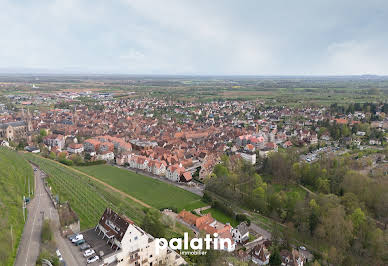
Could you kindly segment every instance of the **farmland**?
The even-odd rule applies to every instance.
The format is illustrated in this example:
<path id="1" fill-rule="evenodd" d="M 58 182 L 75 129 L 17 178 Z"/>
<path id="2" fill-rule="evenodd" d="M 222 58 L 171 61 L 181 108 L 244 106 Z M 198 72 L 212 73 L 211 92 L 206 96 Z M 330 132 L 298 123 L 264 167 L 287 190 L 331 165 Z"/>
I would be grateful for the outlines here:
<path id="1" fill-rule="evenodd" d="M 73 209 L 79 216 L 82 229 L 90 228 L 95 226 L 106 207 L 110 207 L 116 211 L 124 214 L 135 222 L 140 224 L 144 216 L 143 209 L 144 207 L 138 203 L 117 193 L 99 183 L 92 180 L 88 177 L 60 164 L 50 160 L 30 154 L 24 154 L 24 157 L 33 163 L 39 166 L 41 170 L 48 174 L 48 183 L 52 188 L 54 195 L 58 195 L 60 202 L 68 201 Z"/>
<path id="2" fill-rule="evenodd" d="M 23 200 L 22 199 L 23 195 L 28 196 L 28 179 L 31 187 L 34 187 L 34 181 L 32 168 L 28 163 L 15 152 L 4 148 L 0 148 L 0 265 L 13 265 L 15 258 L 18 244 L 23 231 L 24 225 L 22 207 Z"/>
<path id="3" fill-rule="evenodd" d="M 156 208 L 176 207 L 179 211 L 183 209 L 190 210 L 204 206 L 205 206 L 200 197 L 190 192 L 158 180 L 123 169 L 107 165 L 95 165 L 97 166 L 78 167 L 76 168 L 82 171 L 97 178 L 106 183 L 132 196 Z"/>

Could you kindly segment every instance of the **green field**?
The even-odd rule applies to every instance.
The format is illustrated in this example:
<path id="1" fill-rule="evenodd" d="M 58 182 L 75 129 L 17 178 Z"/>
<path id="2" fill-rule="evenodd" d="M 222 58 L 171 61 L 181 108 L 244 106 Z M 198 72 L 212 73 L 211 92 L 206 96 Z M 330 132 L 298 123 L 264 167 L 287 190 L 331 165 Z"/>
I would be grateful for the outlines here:
<path id="1" fill-rule="evenodd" d="M 225 224 L 228 223 L 235 227 L 238 225 L 238 222 L 233 218 L 227 215 L 223 212 L 217 209 L 211 208 L 200 212 L 203 214 L 211 213 L 212 217 L 216 219 L 218 221 Z"/>
<path id="2" fill-rule="evenodd" d="M 34 181 L 32 168 L 23 158 L 14 151 L 1 147 L 0 150 L 0 265 L 13 265 L 16 255 L 18 244 L 22 234 L 24 226 L 22 207 L 23 200 L 22 199 L 23 195 L 28 196 L 28 178 L 30 183 L 30 187 L 34 188 Z M 12 228 L 12 235 L 11 232 L 11 226 Z"/>
<path id="3" fill-rule="evenodd" d="M 110 207 L 120 214 L 124 214 L 138 224 L 140 224 L 144 216 L 143 207 L 138 203 L 123 196 L 86 176 L 75 171 L 56 162 L 34 155 L 25 153 L 24 157 L 36 165 L 48 175 L 48 180 L 49 184 L 52 188 L 54 195 L 58 195 L 61 202 L 68 201 L 81 220 L 81 230 L 93 227 L 97 224 L 106 207 Z"/>
<path id="4" fill-rule="evenodd" d="M 202 202 L 200 197 L 197 195 L 172 185 L 163 182 L 158 180 L 123 169 L 107 165 L 95 165 L 97 166 L 75 167 L 78 169 L 90 175 L 95 177 L 104 182 L 140 200 L 158 209 L 169 207 L 175 207 L 179 211 L 183 209 L 190 210 L 207 205 Z"/>

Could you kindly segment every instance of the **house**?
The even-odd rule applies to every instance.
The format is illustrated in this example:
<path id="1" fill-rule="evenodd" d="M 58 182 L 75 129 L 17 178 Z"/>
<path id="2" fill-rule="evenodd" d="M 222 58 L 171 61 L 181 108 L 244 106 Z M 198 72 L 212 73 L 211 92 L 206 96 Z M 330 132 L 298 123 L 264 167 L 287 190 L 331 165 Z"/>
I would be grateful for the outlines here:
<path id="1" fill-rule="evenodd" d="M 41 150 L 37 147 L 33 146 L 26 146 L 24 149 L 29 152 L 34 153 L 39 153 L 40 151 Z"/>
<path id="2" fill-rule="evenodd" d="M 81 144 L 72 143 L 68 145 L 67 150 L 70 153 L 75 154 L 79 154 L 83 152 L 84 150 L 84 146 Z"/>
<path id="3" fill-rule="evenodd" d="M 102 259 L 102 264 L 114 264 L 119 266 L 130 265 L 159 265 L 162 260 L 167 265 L 181 265 L 186 263 L 180 255 L 170 248 L 164 249 L 159 249 L 158 247 L 159 253 L 156 252 L 158 243 L 155 238 L 140 228 L 132 221 L 125 216 L 121 216 L 109 208 L 107 208 L 94 229 L 98 238 L 106 239 L 107 246 L 108 245 L 115 251 L 106 255 Z"/>
<path id="4" fill-rule="evenodd" d="M 288 250 L 284 249 L 279 252 L 282 261 L 282 265 L 287 266 L 302 266 L 305 264 L 306 260 L 306 259 L 302 253 L 297 251 L 296 249 L 292 249 L 292 253 Z"/>
<path id="5" fill-rule="evenodd" d="M 100 147 L 101 142 L 95 139 L 87 139 L 89 140 L 85 140 L 84 145 L 84 150 L 87 152 L 97 152 L 99 149 L 99 145 Z"/>
<path id="6" fill-rule="evenodd" d="M 166 162 L 162 161 L 155 161 L 152 172 L 154 173 L 152 174 L 159 175 L 165 175 L 166 169 L 166 164 L 167 166 Z"/>
<path id="7" fill-rule="evenodd" d="M 5 140 L 2 140 L 0 145 L 2 146 L 9 147 L 10 147 L 9 142 Z"/>
<path id="8" fill-rule="evenodd" d="M 331 137 L 330 139 L 330 135 L 329 132 L 326 132 L 322 134 L 320 138 L 323 140 L 328 141 L 330 141 Z"/>
<path id="9" fill-rule="evenodd" d="M 253 166 L 256 162 L 256 158 L 255 147 L 251 144 L 247 144 L 242 152 L 238 152 L 235 154 L 239 154 L 242 158 L 243 159 L 248 162 L 252 164 Z"/>
<path id="10" fill-rule="evenodd" d="M 110 161 L 114 160 L 114 153 L 110 151 L 107 151 L 97 154 L 97 160 L 101 160 Z"/>
<path id="11" fill-rule="evenodd" d="M 43 141 L 46 145 L 52 148 L 52 147 L 56 147 L 61 150 L 64 148 L 65 144 L 65 139 L 63 135 L 57 134 L 59 135 L 53 134 L 50 135 L 45 137 Z"/>
<path id="12" fill-rule="evenodd" d="M 246 222 L 241 222 L 237 227 L 232 229 L 232 236 L 234 240 L 238 243 L 243 244 L 249 241 L 249 232 L 248 227 Z"/>
<path id="13" fill-rule="evenodd" d="M 282 146 L 284 147 L 282 148 L 287 148 L 292 146 L 293 145 L 291 141 L 287 141 L 285 142 L 284 142 Z"/>
<path id="14" fill-rule="evenodd" d="M 180 165 L 172 165 L 168 167 L 165 173 L 166 178 L 170 180 L 175 182 L 179 182 L 180 180 L 181 175 L 185 172 L 185 170 L 184 168 L 179 166 Z"/>
<path id="15" fill-rule="evenodd" d="M 182 173 L 180 177 L 180 182 L 182 182 L 186 183 L 191 181 L 192 180 L 192 176 L 190 172 L 186 171 L 187 172 Z"/>
<path id="16" fill-rule="evenodd" d="M 252 263 L 253 262 L 259 265 L 266 265 L 269 263 L 270 253 L 264 244 L 259 244 L 253 248 L 251 252 Z"/>
<path id="17" fill-rule="evenodd" d="M 379 140 L 374 139 L 370 139 L 369 142 L 370 145 L 381 145 L 381 141 Z"/>
<path id="18" fill-rule="evenodd" d="M 204 231 L 208 234 L 213 235 L 217 233 L 219 239 L 230 239 L 231 245 L 229 248 L 226 244 L 223 249 L 228 252 L 232 252 L 235 250 L 236 244 L 232 236 L 231 232 L 233 228 L 228 224 L 223 224 L 214 219 L 211 215 L 211 213 L 208 213 L 202 216 L 198 216 L 189 212 L 182 210 L 177 216 L 186 223 L 196 228 L 200 231 Z M 218 248 L 222 249 L 221 246 Z"/>

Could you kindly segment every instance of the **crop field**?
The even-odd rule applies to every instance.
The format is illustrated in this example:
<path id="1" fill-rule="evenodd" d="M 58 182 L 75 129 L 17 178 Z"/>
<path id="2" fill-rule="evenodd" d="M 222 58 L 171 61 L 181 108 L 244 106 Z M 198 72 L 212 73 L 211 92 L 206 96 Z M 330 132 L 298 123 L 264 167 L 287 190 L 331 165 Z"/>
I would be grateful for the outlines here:
<path id="1" fill-rule="evenodd" d="M 24 228 L 23 211 L 22 213 L 23 195 L 28 197 L 28 183 L 30 183 L 30 187 L 33 188 L 34 184 L 33 172 L 31 166 L 20 156 L 14 151 L 4 148 L 0 148 L 0 265 L 13 265 L 16 256 L 17 248 Z"/>
<path id="2" fill-rule="evenodd" d="M 170 184 L 165 183 L 161 181 L 123 169 L 107 165 L 95 165 L 97 166 L 76 167 L 77 169 L 95 177 L 108 184 L 154 207 L 158 209 L 162 208 L 173 207 L 177 208 L 179 211 L 183 209 L 190 210 L 205 206 L 206 204 L 202 202 L 199 196 Z"/>
<path id="3" fill-rule="evenodd" d="M 143 210 L 143 206 L 136 202 L 124 197 L 118 193 L 91 179 L 85 175 L 79 173 L 56 162 L 30 154 L 24 154 L 24 157 L 37 166 L 48 175 L 48 183 L 52 188 L 54 195 L 58 195 L 61 202 L 68 201 L 80 219 L 81 226 L 81 230 L 93 227 L 97 224 L 99 219 L 107 206 L 121 214 L 124 214 L 138 224 L 140 224 L 144 215 Z"/>

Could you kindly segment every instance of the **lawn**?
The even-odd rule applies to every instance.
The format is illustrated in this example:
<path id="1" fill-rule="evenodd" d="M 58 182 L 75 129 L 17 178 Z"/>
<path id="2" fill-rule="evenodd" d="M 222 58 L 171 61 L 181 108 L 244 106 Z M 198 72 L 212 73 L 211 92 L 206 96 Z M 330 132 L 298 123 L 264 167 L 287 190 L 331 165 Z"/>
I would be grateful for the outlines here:
<path id="1" fill-rule="evenodd" d="M 200 213 L 205 214 L 210 212 L 213 218 L 214 218 L 218 221 L 225 224 L 228 223 L 229 223 L 234 227 L 236 227 L 238 224 L 238 222 L 233 218 L 227 215 L 221 211 L 217 209 L 211 208 L 206 210 L 205 210 Z"/>
<path id="2" fill-rule="evenodd" d="M 128 170 L 108 165 L 94 165 L 96 166 L 76 167 L 76 168 L 81 171 L 99 179 L 100 180 L 146 203 L 158 209 L 162 208 L 173 207 L 177 208 L 179 211 L 183 209 L 190 210 L 205 206 L 206 204 L 202 202 L 200 196 L 187 191 L 170 184 L 142 175 L 133 172 Z"/>
<path id="3" fill-rule="evenodd" d="M 34 187 L 33 171 L 30 165 L 17 153 L 11 150 L 1 147 L 0 150 L 0 265 L 13 265 L 16 257 L 16 253 L 20 238 L 24 227 L 23 212 L 22 213 L 23 196 L 28 196 L 28 183 L 30 183 L 30 187 Z"/>

